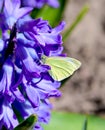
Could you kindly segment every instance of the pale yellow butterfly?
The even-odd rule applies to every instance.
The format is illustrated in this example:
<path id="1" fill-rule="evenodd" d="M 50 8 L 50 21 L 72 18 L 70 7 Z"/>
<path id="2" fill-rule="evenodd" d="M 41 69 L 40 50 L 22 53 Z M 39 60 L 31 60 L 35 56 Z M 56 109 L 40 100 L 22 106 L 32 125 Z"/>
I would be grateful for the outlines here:
<path id="1" fill-rule="evenodd" d="M 54 56 L 50 57 L 43 56 L 43 58 L 44 64 L 49 65 L 51 68 L 51 70 L 49 70 L 49 74 L 51 75 L 53 79 L 57 81 L 61 81 L 67 78 L 73 74 L 81 65 L 81 62 L 73 58 L 67 57 Z"/>

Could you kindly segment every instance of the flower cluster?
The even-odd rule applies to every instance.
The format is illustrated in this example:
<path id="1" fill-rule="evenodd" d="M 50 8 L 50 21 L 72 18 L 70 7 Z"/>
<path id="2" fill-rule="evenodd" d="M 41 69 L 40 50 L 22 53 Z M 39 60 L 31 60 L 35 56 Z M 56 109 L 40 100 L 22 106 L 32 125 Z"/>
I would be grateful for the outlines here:
<path id="1" fill-rule="evenodd" d="M 43 55 L 48 56 L 56 56 L 61 55 L 63 49 L 62 44 L 62 38 L 60 34 L 64 27 L 65 23 L 61 22 L 56 28 L 51 28 L 48 22 L 40 18 L 38 19 L 34 19 L 30 18 L 28 14 L 34 8 L 30 7 L 21 6 L 21 0 L 0 0 L 0 27 L 1 31 L 0 46 L 0 129 L 5 128 L 11 130 L 18 125 L 17 112 L 24 120 L 29 116 L 34 113 L 38 116 L 38 120 L 35 126 L 35 130 L 42 130 L 40 123 L 48 123 L 50 116 L 50 110 L 52 106 L 49 102 L 49 97 L 58 97 L 62 94 L 57 90 L 59 87 L 61 82 L 56 81 L 49 75 L 48 71 L 51 70 L 49 66 L 44 64 L 42 60 Z M 49 0 L 46 2 L 52 5 L 57 0 Z M 45 1 L 40 0 L 34 0 L 38 4 L 42 2 L 41 7 Z M 32 0 L 29 0 L 31 2 Z"/>
<path id="2" fill-rule="evenodd" d="M 59 3 L 58 0 L 21 0 L 22 2 L 22 6 L 28 6 L 33 7 L 40 8 L 45 4 L 47 4 L 55 8 L 59 7 Z"/>

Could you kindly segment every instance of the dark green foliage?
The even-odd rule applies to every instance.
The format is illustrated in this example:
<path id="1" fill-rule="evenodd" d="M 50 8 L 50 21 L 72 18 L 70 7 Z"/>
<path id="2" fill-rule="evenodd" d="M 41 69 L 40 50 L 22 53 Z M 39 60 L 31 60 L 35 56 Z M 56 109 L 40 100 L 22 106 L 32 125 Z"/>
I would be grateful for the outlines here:
<path id="1" fill-rule="evenodd" d="M 89 130 L 87 129 L 88 123 L 87 117 L 84 121 L 83 128 L 82 130 Z"/>
<path id="2" fill-rule="evenodd" d="M 32 130 L 33 128 L 33 127 L 37 121 L 37 116 L 33 114 L 34 115 L 32 115 L 25 120 L 16 127 L 15 126 L 14 130 Z"/>

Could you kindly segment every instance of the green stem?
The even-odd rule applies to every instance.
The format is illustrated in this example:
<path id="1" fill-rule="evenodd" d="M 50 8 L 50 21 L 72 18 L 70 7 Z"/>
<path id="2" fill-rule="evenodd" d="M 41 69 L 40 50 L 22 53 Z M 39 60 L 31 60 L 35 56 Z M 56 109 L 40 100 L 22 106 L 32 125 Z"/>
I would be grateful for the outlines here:
<path id="1" fill-rule="evenodd" d="M 67 30 L 68 31 L 64 32 L 63 37 L 63 41 L 65 41 L 68 37 L 68 35 L 69 37 L 75 28 L 81 21 L 87 13 L 89 10 L 89 6 L 87 5 L 85 5 L 77 16 L 75 20 Z"/>

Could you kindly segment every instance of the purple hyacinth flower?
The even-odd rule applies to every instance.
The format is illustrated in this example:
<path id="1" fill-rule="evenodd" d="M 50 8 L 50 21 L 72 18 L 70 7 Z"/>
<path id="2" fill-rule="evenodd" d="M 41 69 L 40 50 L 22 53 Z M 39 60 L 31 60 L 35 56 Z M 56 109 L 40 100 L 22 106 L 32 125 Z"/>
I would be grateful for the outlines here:
<path id="1" fill-rule="evenodd" d="M 41 18 L 32 20 L 34 19 L 26 15 L 32 10 L 32 7 L 22 7 L 20 1 L 20 0 L 3 0 L 0 9 L 0 27 L 2 34 L 0 41 L 0 100 L 1 104 L 0 109 L 0 129 L 6 128 L 12 130 L 18 125 L 18 120 L 16 110 L 24 120 L 25 119 L 32 114 L 36 114 L 38 116 L 38 120 L 34 128 L 36 130 L 42 130 L 41 123 L 48 123 L 50 117 L 50 113 L 51 105 L 48 100 L 51 97 L 57 97 L 62 96 L 58 89 L 60 86 L 60 82 L 54 80 L 49 73 L 51 67 L 45 64 L 43 60 L 43 56 L 57 56 L 62 55 L 63 48 L 62 45 L 62 37 L 59 33 L 64 29 L 65 22 L 61 22 L 57 27 L 53 28 L 49 25 L 48 21 L 42 20 Z M 41 1 L 37 1 L 37 4 L 41 3 L 40 7 L 46 3 L 52 6 L 58 1 L 54 0 L 53 3 L 51 0 L 47 1 L 43 1 L 39 0 Z"/>
<path id="2" fill-rule="evenodd" d="M 0 87 L 1 85 L 0 89 L 0 93 L 2 94 L 6 93 L 4 94 L 8 94 L 11 95 L 10 90 L 12 84 L 13 78 L 13 66 L 10 60 L 7 60 L 4 64 L 2 68 L 2 71 L 4 72 L 1 73 L 2 77 L 1 76 Z"/>
<path id="3" fill-rule="evenodd" d="M 15 100 L 13 104 L 13 108 L 18 111 L 21 116 L 25 119 L 30 115 L 34 113 L 34 114 L 38 115 L 38 120 L 34 128 L 36 130 L 40 130 L 44 129 L 41 127 L 41 123 L 45 123 L 48 124 L 50 120 L 50 111 L 52 108 L 52 106 L 49 102 L 47 98 L 46 100 L 42 100 L 40 103 L 40 106 L 38 108 L 34 108 L 31 103 L 27 100 L 23 103 L 21 103 L 16 100 Z"/>
<path id="4" fill-rule="evenodd" d="M 6 95 L 4 96 L 0 96 L 0 130 L 2 130 L 3 126 L 4 127 L 10 130 L 14 130 L 12 129 L 18 125 L 18 121 L 16 117 L 16 115 L 15 115 L 10 102 L 8 102 L 8 98 L 10 98 Z"/>
<path id="5" fill-rule="evenodd" d="M 49 26 L 48 21 L 42 20 L 43 19 L 39 19 L 35 20 L 31 20 L 23 22 L 24 23 L 19 22 L 18 25 L 18 30 L 22 33 L 24 33 L 25 37 L 30 40 L 33 40 L 44 46 L 47 44 L 53 45 L 56 44 L 62 44 L 62 38 L 60 34 L 59 33 L 64 29 L 65 23 L 66 22 L 61 22 L 59 26 L 53 29 Z"/>
<path id="6" fill-rule="evenodd" d="M 21 0 L 22 4 L 22 6 L 28 6 L 37 8 L 41 8 L 44 4 L 47 4 L 55 8 L 58 8 L 59 7 L 59 3 L 58 0 L 29 0 L 31 1 L 27 0 Z"/>
<path id="7" fill-rule="evenodd" d="M 21 4 L 20 0 L 5 0 L 4 4 L 4 8 L 3 12 L 5 19 L 6 25 L 11 29 L 13 27 L 14 23 L 16 23 L 17 20 L 21 18 L 27 14 L 31 11 L 32 11 L 32 8 L 30 7 L 24 7 L 20 8 Z"/>

